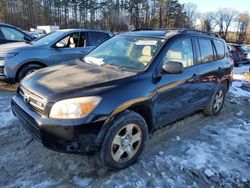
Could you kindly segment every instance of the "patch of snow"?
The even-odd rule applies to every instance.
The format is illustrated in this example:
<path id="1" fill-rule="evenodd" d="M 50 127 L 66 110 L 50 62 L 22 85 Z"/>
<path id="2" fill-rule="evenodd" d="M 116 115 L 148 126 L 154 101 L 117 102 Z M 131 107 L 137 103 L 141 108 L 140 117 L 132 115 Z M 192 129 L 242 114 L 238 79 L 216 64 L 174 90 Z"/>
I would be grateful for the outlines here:
<path id="1" fill-rule="evenodd" d="M 176 140 L 179 141 L 181 140 L 179 136 L 176 136 Z"/>
<path id="2" fill-rule="evenodd" d="M 250 68 L 250 65 L 243 65 L 239 67 L 234 67 L 234 74 L 237 75 L 237 74 L 240 75 L 244 74 L 245 72 L 249 72 Z"/>
<path id="3" fill-rule="evenodd" d="M 13 114 L 11 110 L 10 101 L 9 97 L 0 97 L 0 110 L 1 108 L 0 117 L 0 127 L 6 127 L 15 119 Z"/>
<path id="4" fill-rule="evenodd" d="M 231 93 L 236 97 L 242 97 L 240 96 L 245 97 L 250 97 L 250 92 L 246 91 L 241 88 L 242 84 L 246 82 L 234 81 L 231 88 L 230 88 L 229 92 Z"/>
<path id="5" fill-rule="evenodd" d="M 83 178 L 83 179 L 77 176 L 74 176 L 73 181 L 77 186 L 81 187 L 85 187 L 89 185 L 92 181 L 92 178 L 88 178 L 88 177 Z"/>
<path id="6" fill-rule="evenodd" d="M 212 170 L 208 169 L 207 168 L 204 172 L 206 176 L 207 175 L 209 177 L 213 176 L 214 174 L 214 172 Z"/>
<path id="7" fill-rule="evenodd" d="M 243 111 L 240 111 L 235 114 L 237 117 L 241 117 L 244 113 Z"/>

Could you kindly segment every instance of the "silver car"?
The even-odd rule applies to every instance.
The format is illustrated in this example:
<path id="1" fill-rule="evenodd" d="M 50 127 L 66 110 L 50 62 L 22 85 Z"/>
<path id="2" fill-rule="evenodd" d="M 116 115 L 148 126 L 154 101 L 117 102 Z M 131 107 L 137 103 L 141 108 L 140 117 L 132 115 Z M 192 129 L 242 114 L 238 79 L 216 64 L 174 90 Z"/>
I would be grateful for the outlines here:
<path id="1" fill-rule="evenodd" d="M 33 41 L 29 43 L 22 42 L 6 44 L 0 45 L 0 80 L 3 80 L 9 83 L 13 83 L 18 82 L 26 75 L 38 69 L 49 66 L 61 64 L 74 59 L 82 58 L 95 47 L 113 36 L 111 33 L 104 32 L 100 31 L 91 30 L 73 29 L 69 29 L 65 30 L 61 30 L 53 32 Z"/>

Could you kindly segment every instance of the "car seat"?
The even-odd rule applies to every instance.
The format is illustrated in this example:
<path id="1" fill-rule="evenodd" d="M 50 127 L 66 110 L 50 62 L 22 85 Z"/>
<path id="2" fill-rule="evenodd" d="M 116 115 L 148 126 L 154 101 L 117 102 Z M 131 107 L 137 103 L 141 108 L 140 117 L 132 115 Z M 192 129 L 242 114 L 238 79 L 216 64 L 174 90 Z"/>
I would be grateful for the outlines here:
<path id="1" fill-rule="evenodd" d="M 146 46 L 142 49 L 141 56 L 140 58 L 139 56 L 139 61 L 145 65 L 146 65 L 151 61 L 152 57 L 152 51 L 151 46 Z"/>
<path id="2" fill-rule="evenodd" d="M 70 42 L 69 47 L 71 48 L 75 48 L 76 46 L 75 39 L 72 37 L 69 38 L 69 44 Z"/>

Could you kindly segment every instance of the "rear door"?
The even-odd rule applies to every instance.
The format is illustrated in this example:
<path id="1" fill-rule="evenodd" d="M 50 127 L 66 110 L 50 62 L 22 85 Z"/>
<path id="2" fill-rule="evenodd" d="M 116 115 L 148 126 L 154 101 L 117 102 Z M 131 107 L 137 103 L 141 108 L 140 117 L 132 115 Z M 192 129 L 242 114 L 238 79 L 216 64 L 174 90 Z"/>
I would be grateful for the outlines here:
<path id="1" fill-rule="evenodd" d="M 110 38 L 109 34 L 101 32 L 91 31 L 89 31 L 88 34 L 88 45 L 87 45 L 89 49 L 90 50 L 91 50 L 97 46 L 98 46 Z"/>
<path id="2" fill-rule="evenodd" d="M 195 57 L 193 43 L 191 38 L 180 38 L 173 42 L 167 51 L 162 63 L 167 63 L 170 61 L 174 61 L 181 62 L 184 67 L 184 72 L 180 74 L 173 74 L 163 73 L 161 79 L 157 85 L 157 90 L 158 94 L 155 100 L 154 105 L 155 105 L 154 109 L 157 117 L 156 120 L 158 126 L 163 126 L 170 122 L 171 122 L 186 115 L 196 108 L 196 104 L 195 103 L 198 96 L 196 85 L 198 70 L 196 66 L 194 61 Z"/>
<path id="3" fill-rule="evenodd" d="M 196 42 L 196 46 L 199 52 L 199 66 L 198 64 L 199 72 L 199 78 L 200 92 L 201 102 L 204 103 L 208 101 L 209 99 L 213 94 L 214 93 L 217 86 L 220 81 L 220 79 L 223 75 L 223 70 L 222 70 L 224 58 L 225 56 L 225 46 L 224 42 L 218 39 L 204 38 L 197 38 Z"/>

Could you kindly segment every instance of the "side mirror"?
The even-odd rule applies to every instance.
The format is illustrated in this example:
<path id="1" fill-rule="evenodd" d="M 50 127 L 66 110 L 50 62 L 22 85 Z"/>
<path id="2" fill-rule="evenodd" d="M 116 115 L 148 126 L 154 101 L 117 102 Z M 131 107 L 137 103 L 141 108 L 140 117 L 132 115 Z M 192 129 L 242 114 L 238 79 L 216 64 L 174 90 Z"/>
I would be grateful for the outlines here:
<path id="1" fill-rule="evenodd" d="M 65 46 L 65 44 L 60 42 L 56 43 L 55 47 L 56 45 L 56 48 L 64 48 Z"/>
<path id="2" fill-rule="evenodd" d="M 183 73 L 184 69 L 183 64 L 180 62 L 172 61 L 171 61 L 167 62 L 167 63 L 163 65 L 163 68 L 164 72 L 171 74 L 179 74 Z"/>
<path id="3" fill-rule="evenodd" d="M 29 42 L 32 41 L 32 37 L 30 35 L 26 34 L 25 34 L 23 38 L 24 38 L 24 40 Z"/>

